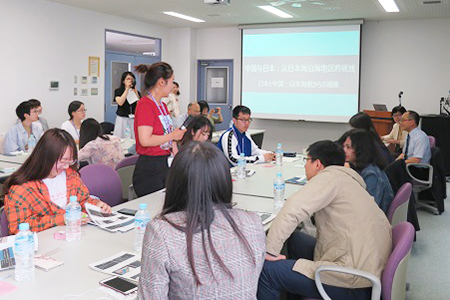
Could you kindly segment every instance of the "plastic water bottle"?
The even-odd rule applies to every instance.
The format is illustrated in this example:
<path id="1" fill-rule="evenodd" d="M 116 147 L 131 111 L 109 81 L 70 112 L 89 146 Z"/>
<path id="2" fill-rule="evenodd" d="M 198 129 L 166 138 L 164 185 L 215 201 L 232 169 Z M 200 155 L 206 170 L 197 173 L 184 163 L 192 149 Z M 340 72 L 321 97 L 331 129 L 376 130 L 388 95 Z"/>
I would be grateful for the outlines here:
<path id="1" fill-rule="evenodd" d="M 28 145 L 28 153 L 31 153 L 35 147 L 37 143 L 37 141 L 34 135 L 35 134 L 30 134 L 30 136 L 28 140 L 27 147 Z"/>
<path id="2" fill-rule="evenodd" d="M 245 154 L 241 152 L 238 160 L 238 164 L 237 177 L 240 179 L 245 179 L 246 177 L 246 163 Z"/>
<path id="3" fill-rule="evenodd" d="M 277 173 L 276 177 L 274 181 L 274 213 L 278 213 L 284 203 L 285 183 L 284 179 L 282 177 L 282 173 Z"/>
<path id="4" fill-rule="evenodd" d="M 15 245 L 14 249 L 15 263 L 15 281 L 29 281 L 35 277 L 34 252 L 34 238 L 33 234 L 29 229 L 29 223 L 20 223 L 19 226 L 19 233 L 15 237 Z"/>
<path id="5" fill-rule="evenodd" d="M 282 165 L 283 155 L 284 151 L 283 153 L 282 144 L 280 143 L 278 143 L 275 153 L 276 153 L 276 164 L 277 166 L 281 166 Z"/>
<path id="6" fill-rule="evenodd" d="M 131 139 L 131 130 L 129 125 L 126 126 L 125 135 L 125 139 L 127 140 Z"/>
<path id="7" fill-rule="evenodd" d="M 77 200 L 77 196 L 70 196 L 70 201 L 66 208 L 66 241 L 76 241 L 80 240 L 81 236 L 81 207 Z"/>
<path id="8" fill-rule="evenodd" d="M 140 252 L 142 248 L 142 245 L 145 233 L 147 223 L 150 221 L 150 214 L 146 209 L 148 204 L 144 203 L 140 203 L 139 206 L 139 210 L 136 212 L 135 217 L 135 232 L 134 249 L 136 252 Z"/>

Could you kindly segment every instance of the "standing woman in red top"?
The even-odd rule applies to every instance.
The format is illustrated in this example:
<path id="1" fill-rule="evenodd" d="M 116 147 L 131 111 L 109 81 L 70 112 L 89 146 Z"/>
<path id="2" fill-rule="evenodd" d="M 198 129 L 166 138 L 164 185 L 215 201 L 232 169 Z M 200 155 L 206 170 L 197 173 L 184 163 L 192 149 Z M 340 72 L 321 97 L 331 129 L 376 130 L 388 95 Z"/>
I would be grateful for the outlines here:
<path id="1" fill-rule="evenodd" d="M 136 194 L 140 197 L 164 188 L 168 169 L 168 159 L 172 150 L 172 142 L 181 139 L 186 131 L 179 128 L 173 128 L 172 120 L 168 109 L 166 105 L 161 99 L 168 96 L 172 89 L 174 78 L 173 70 L 169 64 L 162 62 L 153 64 L 149 67 L 142 65 L 138 66 L 137 71 L 141 73 L 146 73 L 144 82 L 147 93 L 144 97 L 139 100 L 136 109 L 134 127 L 136 142 L 136 151 L 139 155 L 133 176 L 133 184 Z"/>

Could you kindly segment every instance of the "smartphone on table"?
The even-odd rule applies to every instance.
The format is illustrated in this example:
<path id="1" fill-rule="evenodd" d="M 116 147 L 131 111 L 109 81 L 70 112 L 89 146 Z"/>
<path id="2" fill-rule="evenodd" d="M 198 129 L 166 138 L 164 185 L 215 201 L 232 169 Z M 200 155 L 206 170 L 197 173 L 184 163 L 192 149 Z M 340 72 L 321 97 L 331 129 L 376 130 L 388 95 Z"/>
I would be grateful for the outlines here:
<path id="1" fill-rule="evenodd" d="M 138 287 L 137 283 L 122 277 L 115 276 L 99 281 L 100 285 L 110 288 L 116 291 L 125 295 L 128 295 L 137 291 Z"/>

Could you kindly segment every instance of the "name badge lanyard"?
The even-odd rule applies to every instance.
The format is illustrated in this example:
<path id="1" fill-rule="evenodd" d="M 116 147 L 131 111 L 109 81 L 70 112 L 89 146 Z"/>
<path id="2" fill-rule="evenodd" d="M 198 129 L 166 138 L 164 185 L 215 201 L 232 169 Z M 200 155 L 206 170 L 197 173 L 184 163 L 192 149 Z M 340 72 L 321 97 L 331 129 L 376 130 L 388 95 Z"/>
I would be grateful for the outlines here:
<path id="1" fill-rule="evenodd" d="M 74 128 L 76 133 L 77 133 L 78 138 L 80 138 L 80 135 L 76 127 L 76 125 L 75 125 L 73 120 L 70 120 L 70 121 Z"/>

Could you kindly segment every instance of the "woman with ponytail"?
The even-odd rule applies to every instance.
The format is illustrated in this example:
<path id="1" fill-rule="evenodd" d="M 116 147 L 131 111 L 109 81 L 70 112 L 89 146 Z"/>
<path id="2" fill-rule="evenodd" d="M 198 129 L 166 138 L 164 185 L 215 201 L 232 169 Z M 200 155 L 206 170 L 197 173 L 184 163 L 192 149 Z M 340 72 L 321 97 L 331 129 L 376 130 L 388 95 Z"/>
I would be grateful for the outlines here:
<path id="1" fill-rule="evenodd" d="M 173 70 L 169 64 L 162 62 L 153 64 L 149 67 L 142 65 L 136 67 L 136 71 L 142 73 L 146 73 L 144 82 L 146 90 L 146 95 L 139 100 L 136 109 L 135 116 L 134 129 L 136 141 L 136 151 L 139 155 L 133 176 L 133 184 L 136 194 L 140 197 L 164 188 L 166 177 L 168 170 L 168 159 L 172 150 L 172 142 L 181 140 L 186 130 L 178 128 L 174 128 L 169 111 L 165 103 L 160 100 L 164 97 L 167 97 L 172 90 L 174 78 Z"/>

